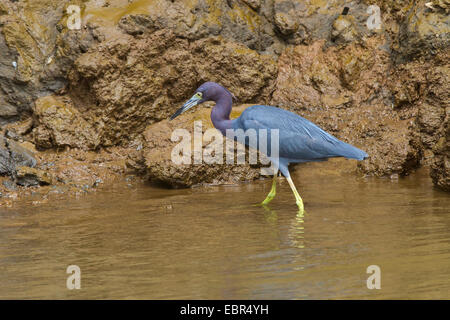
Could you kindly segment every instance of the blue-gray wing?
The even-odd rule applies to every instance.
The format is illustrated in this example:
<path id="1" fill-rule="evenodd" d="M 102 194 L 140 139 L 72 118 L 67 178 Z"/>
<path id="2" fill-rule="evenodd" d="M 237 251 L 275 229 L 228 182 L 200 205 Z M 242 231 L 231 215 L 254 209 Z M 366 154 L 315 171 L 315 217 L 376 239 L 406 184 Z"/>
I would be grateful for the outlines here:
<path id="1" fill-rule="evenodd" d="M 368 156 L 365 152 L 338 139 L 308 120 L 294 113 L 275 107 L 258 105 L 247 108 L 233 123 L 234 129 L 239 128 L 244 130 L 253 129 L 257 131 L 264 129 L 268 130 L 268 147 L 271 142 L 270 137 L 274 137 L 273 129 L 278 129 L 279 137 L 279 156 L 287 159 L 291 162 L 314 161 L 321 160 L 332 157 L 344 157 L 362 160 Z"/>

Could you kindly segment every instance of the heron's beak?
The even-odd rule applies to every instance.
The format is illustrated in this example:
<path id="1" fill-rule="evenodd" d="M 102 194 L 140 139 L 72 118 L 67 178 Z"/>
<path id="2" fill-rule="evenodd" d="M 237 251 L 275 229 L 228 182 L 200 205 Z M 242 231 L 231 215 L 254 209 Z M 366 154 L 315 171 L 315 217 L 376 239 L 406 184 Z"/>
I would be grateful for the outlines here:
<path id="1" fill-rule="evenodd" d="M 185 112 L 199 103 L 202 98 L 202 94 L 201 93 L 197 93 L 193 96 L 180 108 L 170 117 L 170 121 L 171 120 L 175 119 L 178 116 Z"/>

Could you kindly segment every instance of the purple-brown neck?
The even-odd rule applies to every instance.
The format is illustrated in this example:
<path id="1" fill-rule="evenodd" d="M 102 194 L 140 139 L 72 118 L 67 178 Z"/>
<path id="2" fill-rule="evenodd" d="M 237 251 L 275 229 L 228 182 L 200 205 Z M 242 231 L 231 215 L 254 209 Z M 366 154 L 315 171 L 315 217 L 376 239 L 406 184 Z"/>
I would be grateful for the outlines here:
<path id="1" fill-rule="evenodd" d="M 232 108 L 232 97 L 230 93 L 226 89 L 221 86 L 217 86 L 215 94 L 209 99 L 216 102 L 216 103 L 211 112 L 211 119 L 214 127 L 221 131 L 222 135 L 226 135 L 226 129 L 231 129 L 231 124 L 232 120 L 230 120 L 230 115 Z"/>

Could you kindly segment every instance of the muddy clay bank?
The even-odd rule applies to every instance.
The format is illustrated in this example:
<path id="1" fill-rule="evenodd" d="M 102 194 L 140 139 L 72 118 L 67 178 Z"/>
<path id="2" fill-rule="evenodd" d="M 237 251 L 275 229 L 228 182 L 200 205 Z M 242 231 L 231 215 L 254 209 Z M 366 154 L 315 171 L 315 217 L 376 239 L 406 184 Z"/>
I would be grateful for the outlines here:
<path id="1" fill-rule="evenodd" d="M 40 190 L 59 192 L 83 192 L 131 173 L 169 186 L 186 187 L 202 184 L 237 183 L 261 178 L 259 168 L 250 166 L 200 165 L 175 165 L 169 158 L 175 142 L 171 141 L 171 132 L 178 127 L 192 132 L 195 120 L 203 120 L 203 131 L 210 127 L 209 108 L 202 107 L 171 122 L 165 120 L 203 81 L 217 81 L 236 95 L 239 105 L 231 115 L 236 118 L 248 104 L 270 104 L 293 111 L 313 121 L 334 135 L 367 151 L 371 158 L 358 164 L 351 162 L 355 172 L 361 175 L 390 176 L 406 175 L 420 166 L 429 166 L 434 185 L 450 191 L 449 66 L 449 2 L 439 0 L 425 7 L 426 1 L 206 1 L 55 1 L 0 1 L 0 168 L 2 201 Z M 70 3 L 81 7 L 81 30 L 69 30 L 67 8 Z M 381 28 L 367 29 L 368 5 L 377 4 L 381 9 Z M 342 15 L 343 7 L 348 6 L 348 14 Z"/>
<path id="2" fill-rule="evenodd" d="M 0 171 L 4 175 L 0 177 L 0 206 L 10 207 L 18 200 L 29 200 L 29 204 L 37 204 L 46 202 L 50 199 L 63 195 L 79 196 L 116 182 L 130 186 L 139 181 L 135 176 L 127 174 L 126 163 L 127 156 L 131 152 L 126 148 L 115 147 L 96 152 L 73 148 L 59 151 L 54 150 L 42 151 L 37 151 L 32 143 L 22 139 L 16 140 L 9 128 L 6 135 L 14 138 L 0 137 Z"/>

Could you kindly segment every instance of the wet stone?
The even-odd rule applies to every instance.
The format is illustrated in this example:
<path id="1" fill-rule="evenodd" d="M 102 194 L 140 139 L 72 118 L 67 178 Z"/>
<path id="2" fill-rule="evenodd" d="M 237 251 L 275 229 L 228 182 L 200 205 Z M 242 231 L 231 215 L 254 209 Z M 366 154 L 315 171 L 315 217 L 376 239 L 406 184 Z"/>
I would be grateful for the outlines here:
<path id="1" fill-rule="evenodd" d="M 19 144 L 13 140 L 5 138 L 0 135 L 0 175 L 14 175 L 15 170 L 17 166 L 23 166 L 34 167 L 36 164 L 36 160 L 33 155 L 31 151 L 23 147 Z"/>
<path id="2" fill-rule="evenodd" d="M 24 186 L 50 185 L 52 182 L 51 178 L 48 174 L 47 172 L 38 169 L 26 167 L 20 167 L 18 168 L 17 169 L 17 184 Z"/>
<path id="3" fill-rule="evenodd" d="M 3 186 L 9 190 L 14 191 L 17 189 L 17 188 L 14 182 L 10 180 L 6 180 L 2 182 Z"/>

